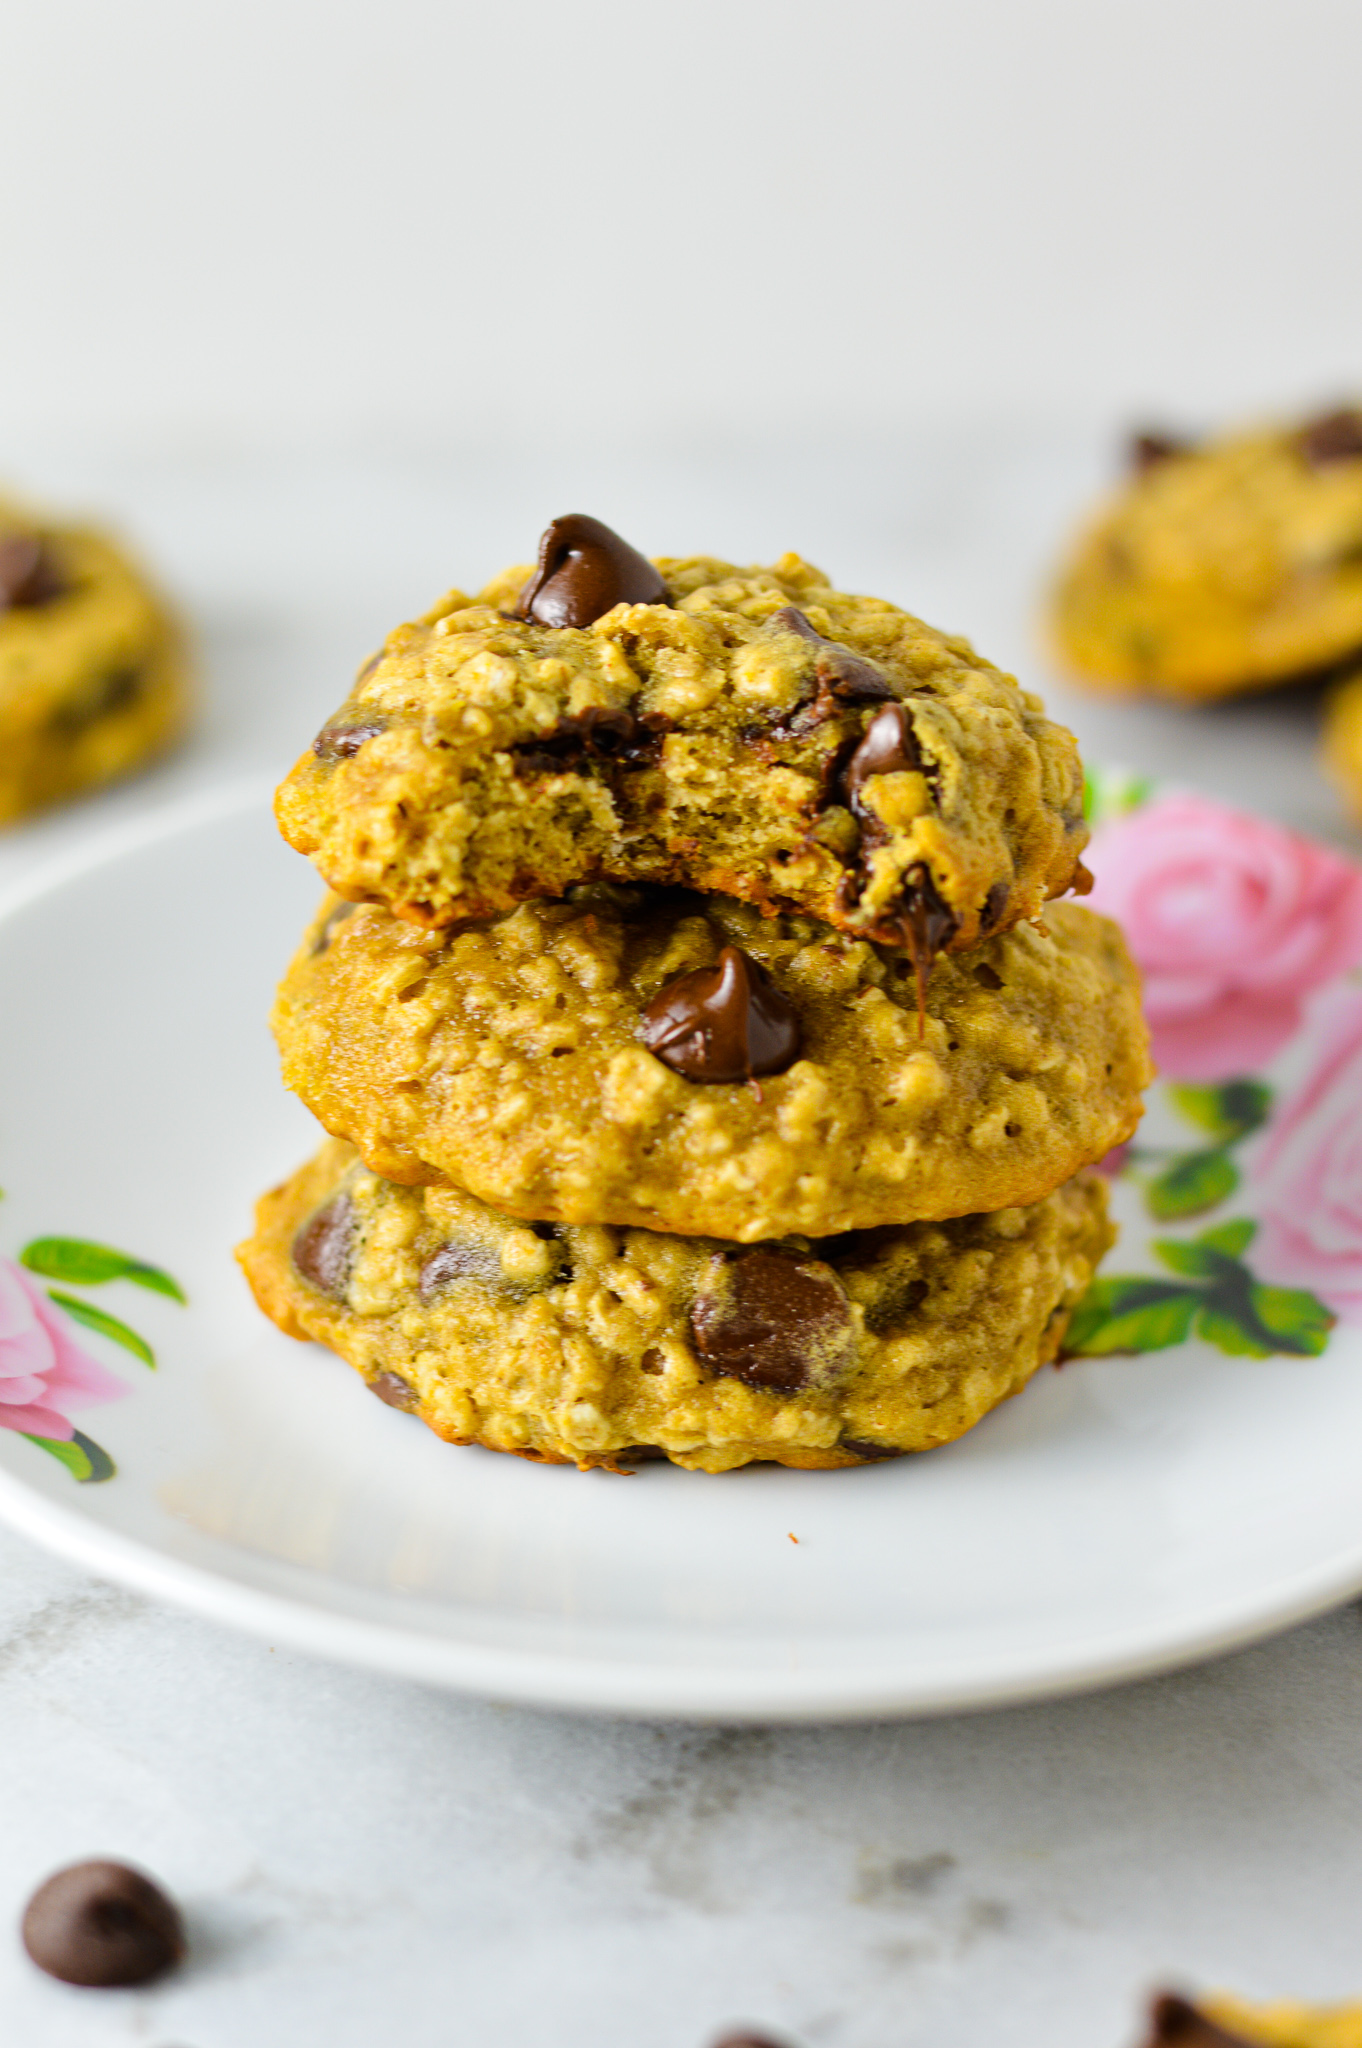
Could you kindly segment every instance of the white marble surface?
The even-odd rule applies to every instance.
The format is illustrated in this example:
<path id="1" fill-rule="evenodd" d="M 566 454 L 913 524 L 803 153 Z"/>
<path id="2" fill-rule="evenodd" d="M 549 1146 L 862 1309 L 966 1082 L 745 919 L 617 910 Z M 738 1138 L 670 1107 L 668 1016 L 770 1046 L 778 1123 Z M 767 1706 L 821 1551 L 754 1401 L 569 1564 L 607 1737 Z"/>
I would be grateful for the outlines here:
<path id="1" fill-rule="evenodd" d="M 0 2040 L 17 2048 L 287 2048 L 515 2042 L 532 2048 L 701 2048 L 723 2024 L 745 2019 L 812 2048 L 1116 2047 L 1133 2038 L 1135 2001 L 1154 1980 L 1223 1981 L 1266 1995 L 1362 1992 L 1356 1897 L 1362 1874 L 1362 1627 L 1354 1607 L 1211 1667 L 1084 1700 L 911 1726 L 731 1731 L 580 1721 L 439 1696 L 239 1639 L 100 1584 L 0 1534 Z M 12 459 L 33 490 L 119 509 L 199 623 L 206 670 L 205 716 L 193 747 L 153 776 L 10 837 L 0 852 L 0 880 L 148 801 L 250 767 L 283 768 L 384 628 L 457 575 L 465 583 L 529 548 L 545 517 L 572 506 L 597 511 L 646 547 L 766 556 L 793 542 L 851 585 L 896 596 L 1039 681 L 1093 755 L 1176 775 L 1355 845 L 1312 763 L 1314 705 L 1283 698 L 1200 716 L 1091 703 L 1054 687 L 1030 637 L 1034 584 L 1067 516 L 1100 472 L 1102 451 L 1082 434 L 1033 427 L 1002 434 L 957 430 L 893 444 L 655 449 L 645 458 L 520 451 L 143 461 L 44 443 Z M 188 1969 L 150 1993 L 78 1994 L 37 1977 L 6 1933 L 32 1885 L 55 1864 L 94 1852 L 141 1859 L 186 1902 L 194 1947 Z"/>

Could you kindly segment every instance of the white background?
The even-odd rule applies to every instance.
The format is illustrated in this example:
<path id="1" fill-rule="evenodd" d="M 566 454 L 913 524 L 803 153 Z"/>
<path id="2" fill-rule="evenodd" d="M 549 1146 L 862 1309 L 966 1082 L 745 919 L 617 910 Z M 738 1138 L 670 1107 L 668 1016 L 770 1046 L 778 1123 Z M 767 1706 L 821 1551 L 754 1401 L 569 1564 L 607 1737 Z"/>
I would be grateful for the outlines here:
<path id="1" fill-rule="evenodd" d="M 1044 568 L 1133 416 L 1192 423 L 1327 399 L 1362 384 L 1362 8 L 1331 0 L 967 0 L 947 4 L 437 5 L 433 0 L 13 0 L 0 18 L 0 469 L 41 497 L 108 508 L 152 556 L 195 624 L 205 691 L 197 739 L 157 774 L 7 836 L 0 879 L 143 803 L 250 766 L 283 770 L 387 625 L 528 552 L 545 518 L 576 505 L 616 521 L 641 547 L 761 559 L 796 545 L 849 585 L 894 596 L 1040 681 L 1092 754 L 1165 771 L 1338 836 L 1344 822 L 1311 760 L 1317 706 L 1286 697 L 1201 715 L 1091 703 L 1046 673 L 1032 619 Z M 457 1702 L 234 1640 L 91 1582 L 0 1537 L 0 2038 L 18 2048 L 446 2047 L 691 2048 L 742 2016 L 817 2048 L 1121 2048 L 1151 1981 L 1232 1982 L 1261 1996 L 1362 1993 L 1362 1631 L 1354 1608 L 1236 1660 L 1093 1700 L 898 1729 L 718 1733 L 591 1723 Z M 91 1999 L 31 1973 L 3 1928 L 51 1864 L 98 1851 L 141 1857 L 189 1902 L 195 1959 L 185 1976 L 147 1997 Z"/>

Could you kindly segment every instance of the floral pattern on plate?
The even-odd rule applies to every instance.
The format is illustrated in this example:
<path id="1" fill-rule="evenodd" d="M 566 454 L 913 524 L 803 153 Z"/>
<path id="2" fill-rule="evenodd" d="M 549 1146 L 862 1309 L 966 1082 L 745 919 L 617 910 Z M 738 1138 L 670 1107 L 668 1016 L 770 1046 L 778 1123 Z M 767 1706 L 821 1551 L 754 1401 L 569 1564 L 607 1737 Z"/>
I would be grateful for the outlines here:
<path id="1" fill-rule="evenodd" d="M 1138 1185 L 1149 1217 L 1161 1224 L 1200 1221 L 1236 1198 L 1247 1213 L 1228 1214 L 1190 1235 L 1150 1239 L 1163 1273 L 1099 1275 L 1073 1319 L 1066 1348 L 1071 1356 L 1159 1350 L 1198 1336 L 1233 1356 L 1319 1355 L 1337 1319 L 1362 1320 L 1362 870 L 1338 853 L 1287 829 L 1195 793 L 1152 794 L 1149 785 L 1111 774 L 1091 777 L 1093 905 L 1120 920 L 1145 982 L 1145 1006 L 1160 1075 L 1151 1107 L 1174 1142 L 1153 1144 L 1143 1135 L 1106 1161 L 1106 1170 Z"/>

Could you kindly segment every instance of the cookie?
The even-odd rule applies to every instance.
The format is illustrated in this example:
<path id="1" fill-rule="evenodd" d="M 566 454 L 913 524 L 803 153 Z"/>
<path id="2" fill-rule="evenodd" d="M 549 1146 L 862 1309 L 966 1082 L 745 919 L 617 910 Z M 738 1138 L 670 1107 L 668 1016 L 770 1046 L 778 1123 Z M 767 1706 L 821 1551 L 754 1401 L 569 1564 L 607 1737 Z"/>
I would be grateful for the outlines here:
<path id="1" fill-rule="evenodd" d="M 1166 1994 L 1153 2002 L 1147 2048 L 1362 2048 L 1362 2004 L 1312 2008 L 1291 2002 L 1256 2007 L 1222 1994 L 1198 1999 L 1195 2005 L 1178 1995 Z"/>
<path id="2" fill-rule="evenodd" d="M 43 526 L 13 506 L 0 502 L 0 824 L 125 774 L 161 752 L 179 735 L 187 711 L 186 671 L 180 635 L 163 606 L 125 555 L 107 537 L 84 528 Z"/>
<path id="3" fill-rule="evenodd" d="M 1059 577 L 1052 608 L 1053 633 L 1064 661 L 1094 688 L 1120 692 L 1148 691 L 1194 702 L 1264 688 L 1329 668 L 1362 650 L 1362 412 L 1344 410 L 1297 425 L 1244 432 L 1190 446 L 1142 436 L 1133 475 L 1078 540 Z"/>
<path id="4" fill-rule="evenodd" d="M 1323 753 L 1325 765 L 1356 819 L 1362 824 L 1362 666 L 1344 676 L 1331 691 L 1325 702 Z"/>
<path id="5" fill-rule="evenodd" d="M 334 1139 L 292 1179 L 258 1204 L 256 1234 L 238 1253 L 260 1307 L 289 1335 L 315 1337 L 355 1366 L 382 1401 L 417 1414 L 441 1437 L 548 1461 L 613 1467 L 653 1452 L 686 1467 L 719 1472 L 760 1459 L 800 1467 L 846 1467 L 953 1441 L 1057 1354 L 1069 1317 L 1112 1238 L 1101 1176 L 1086 1174 L 1028 1209 L 837 1237 L 814 1245 L 803 1238 L 741 1249 L 709 1238 L 590 1226 L 525 1226 L 452 1187 L 401 1188 L 367 1171 L 350 1145 Z"/>
<path id="6" fill-rule="evenodd" d="M 599 878 L 720 890 L 768 908 L 799 908 L 850 934 L 910 948 L 923 961 L 1034 916 L 1048 899 L 1084 882 L 1081 768 L 1073 736 L 1044 717 L 1040 702 L 958 640 L 879 600 L 843 594 L 793 554 L 764 570 L 702 558 L 647 562 L 597 522 L 575 516 L 548 529 L 537 575 L 514 569 L 473 599 L 453 591 L 418 622 L 397 628 L 282 786 L 275 805 L 283 833 L 346 899 L 381 902 L 404 917 L 435 927 Z"/>
<path id="7" fill-rule="evenodd" d="M 1046 934 L 1026 925 L 933 964 L 920 1019 L 913 966 L 901 950 L 850 939 L 809 917 L 764 915 L 734 898 L 599 884 L 446 932 L 425 932 L 374 906 L 324 905 L 281 985 L 273 1018 L 286 1080 L 330 1132 L 352 1139 L 376 1172 L 409 1185 L 445 1176 L 502 1210 L 528 1218 L 625 1225 L 753 1241 L 794 1231 L 812 1236 L 1033 1203 L 1132 1133 L 1151 1072 L 1137 977 L 1116 925 L 1076 903 L 1049 906 Z"/>

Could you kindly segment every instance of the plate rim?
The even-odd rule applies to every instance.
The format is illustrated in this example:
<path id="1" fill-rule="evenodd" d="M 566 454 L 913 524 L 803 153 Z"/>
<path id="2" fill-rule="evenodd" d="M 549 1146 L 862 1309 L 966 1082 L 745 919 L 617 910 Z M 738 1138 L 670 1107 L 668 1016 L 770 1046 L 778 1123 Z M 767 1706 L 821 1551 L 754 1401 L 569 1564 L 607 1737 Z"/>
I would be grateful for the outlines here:
<path id="1" fill-rule="evenodd" d="M 1061 1641 L 1004 1670 L 927 1677 L 903 1666 L 774 1671 L 627 1661 L 589 1649 L 580 1656 L 521 1647 L 498 1647 L 344 1613 L 300 1596 L 268 1591 L 110 1528 L 0 1464 L 0 1519 L 16 1533 L 105 1578 L 215 1622 L 314 1655 L 463 1693 L 530 1706 L 640 1718 L 740 1722 L 825 1722 L 920 1717 L 1005 1707 L 1073 1695 L 1172 1671 L 1241 1649 L 1329 1610 L 1362 1592 L 1362 1531 L 1353 1547 L 1289 1578 L 1264 1604 L 1247 1593 L 1223 1600 L 1215 1610 L 1160 1632 L 1151 1624 L 1114 1640 Z M 267 800 L 273 781 L 256 772 L 215 783 L 93 832 L 0 887 L 0 925 L 86 873 L 163 840 L 248 811 Z"/>

